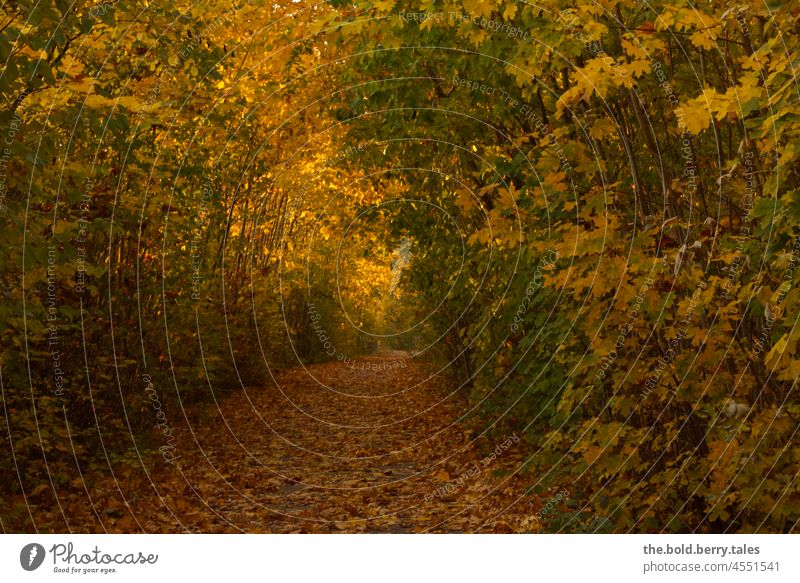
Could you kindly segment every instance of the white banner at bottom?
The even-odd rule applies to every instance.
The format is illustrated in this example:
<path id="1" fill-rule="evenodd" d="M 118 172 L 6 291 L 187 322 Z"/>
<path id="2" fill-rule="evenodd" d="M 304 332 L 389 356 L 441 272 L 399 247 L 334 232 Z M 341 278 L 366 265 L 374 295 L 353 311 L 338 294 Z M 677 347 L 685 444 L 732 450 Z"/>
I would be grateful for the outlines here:
<path id="1" fill-rule="evenodd" d="M 767 582 L 800 581 L 800 535 L 6 535 L 0 536 L 0 581 L 106 581 L 115 583 L 148 581 L 209 580 L 323 581 L 354 583 L 429 581 L 483 582 L 515 580 L 532 581 L 564 580 L 573 581 L 763 581 Z"/>

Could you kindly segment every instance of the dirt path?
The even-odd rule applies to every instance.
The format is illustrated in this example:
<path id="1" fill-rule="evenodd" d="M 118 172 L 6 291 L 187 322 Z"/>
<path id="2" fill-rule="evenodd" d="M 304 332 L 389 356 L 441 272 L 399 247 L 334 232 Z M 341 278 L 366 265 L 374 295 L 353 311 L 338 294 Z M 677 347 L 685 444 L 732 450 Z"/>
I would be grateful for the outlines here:
<path id="1" fill-rule="evenodd" d="M 439 378 L 429 379 L 429 368 L 400 352 L 365 358 L 346 364 L 332 363 L 288 370 L 278 376 L 276 386 L 237 392 L 221 401 L 209 416 L 191 429 L 177 432 L 179 459 L 173 464 L 161 463 L 150 471 L 150 479 L 119 480 L 117 484 L 95 485 L 97 514 L 84 507 L 86 522 L 69 525 L 78 530 L 170 532 L 459 532 L 479 530 L 486 532 L 519 532 L 536 530 L 539 500 L 529 496 L 498 517 L 524 490 L 522 478 L 511 475 L 524 457 L 524 446 L 515 435 L 472 440 L 473 432 L 457 421 L 466 409 L 466 399 L 449 393 Z M 66 515 L 75 517 L 79 509 L 71 508 Z M 128 501 L 129 513 L 122 501 L 123 494 Z"/>

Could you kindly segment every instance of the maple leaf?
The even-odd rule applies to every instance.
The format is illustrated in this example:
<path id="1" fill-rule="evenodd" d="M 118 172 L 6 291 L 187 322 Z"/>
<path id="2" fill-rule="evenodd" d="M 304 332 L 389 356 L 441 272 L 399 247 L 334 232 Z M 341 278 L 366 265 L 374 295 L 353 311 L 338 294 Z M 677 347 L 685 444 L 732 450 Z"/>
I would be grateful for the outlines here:
<path id="1" fill-rule="evenodd" d="M 716 36 L 709 31 L 696 31 L 690 38 L 693 45 L 708 50 L 713 50 L 716 46 Z"/>
<path id="2" fill-rule="evenodd" d="M 372 0 L 373 5 L 379 12 L 383 13 L 387 13 L 391 11 L 394 7 L 397 1 L 398 0 Z"/>
<path id="3" fill-rule="evenodd" d="M 682 105 L 679 111 L 683 115 L 679 117 L 679 121 L 684 128 L 694 135 L 698 135 L 710 125 L 712 118 L 712 108 L 717 94 L 715 90 L 711 89 L 706 89 L 700 96 L 689 101 Z"/>
<path id="4" fill-rule="evenodd" d="M 513 20 L 517 13 L 518 9 L 517 4 L 513 1 L 506 3 L 503 13 L 503 18 L 506 20 Z"/>
<path id="5" fill-rule="evenodd" d="M 493 0 L 463 0 L 463 6 L 467 13 L 476 17 L 490 17 L 493 9 Z"/>

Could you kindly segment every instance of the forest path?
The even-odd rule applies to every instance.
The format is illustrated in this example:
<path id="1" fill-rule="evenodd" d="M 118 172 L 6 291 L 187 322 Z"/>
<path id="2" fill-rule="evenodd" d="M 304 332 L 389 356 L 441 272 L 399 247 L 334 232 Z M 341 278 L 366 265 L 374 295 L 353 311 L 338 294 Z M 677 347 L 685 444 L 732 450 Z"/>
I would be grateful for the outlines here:
<path id="1" fill-rule="evenodd" d="M 114 486 L 99 487 L 110 499 L 97 505 L 101 518 L 108 506 L 121 506 L 103 526 L 110 531 L 187 532 L 466 532 L 535 532 L 538 498 L 528 495 L 512 505 L 524 491 L 523 478 L 513 474 L 525 457 L 524 443 L 515 435 L 473 438 L 475 433 L 458 420 L 468 407 L 465 398 L 448 392 L 442 377 L 430 377 L 431 368 L 400 351 L 346 361 L 292 368 L 277 375 L 275 386 L 238 391 L 222 399 L 198 424 L 176 432 L 178 458 L 169 465 L 158 458 L 158 466 L 129 493 L 123 480 L 118 484 L 126 494 L 128 513 L 119 493 L 113 501 Z M 86 524 L 86 529 L 102 530 L 98 525 Z"/>

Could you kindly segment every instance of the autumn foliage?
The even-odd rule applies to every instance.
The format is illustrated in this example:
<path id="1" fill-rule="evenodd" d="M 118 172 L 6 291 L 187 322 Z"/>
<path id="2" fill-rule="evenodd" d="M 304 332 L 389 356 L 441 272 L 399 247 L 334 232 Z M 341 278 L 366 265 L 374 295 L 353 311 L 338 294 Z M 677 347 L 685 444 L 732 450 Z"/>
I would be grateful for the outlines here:
<path id="1" fill-rule="evenodd" d="M 1 90 L 0 371 L 3 392 L 0 516 L 4 530 L 31 530 L 36 521 L 30 508 L 56 506 L 59 493 L 82 487 L 77 469 L 102 467 L 135 472 L 173 454 L 172 428 L 192 419 L 192 408 L 232 391 L 269 383 L 275 369 L 369 354 L 381 346 L 418 351 L 465 399 L 465 422 L 497 436 L 520 435 L 527 452 L 512 474 L 526 482 L 519 496 L 567 491 L 532 530 L 571 532 L 789 532 L 800 522 L 798 355 L 800 300 L 800 112 L 795 68 L 800 61 L 800 13 L 795 2 L 593 2 L 481 0 L 154 3 L 123 2 L 7 2 L 0 21 Z"/>

